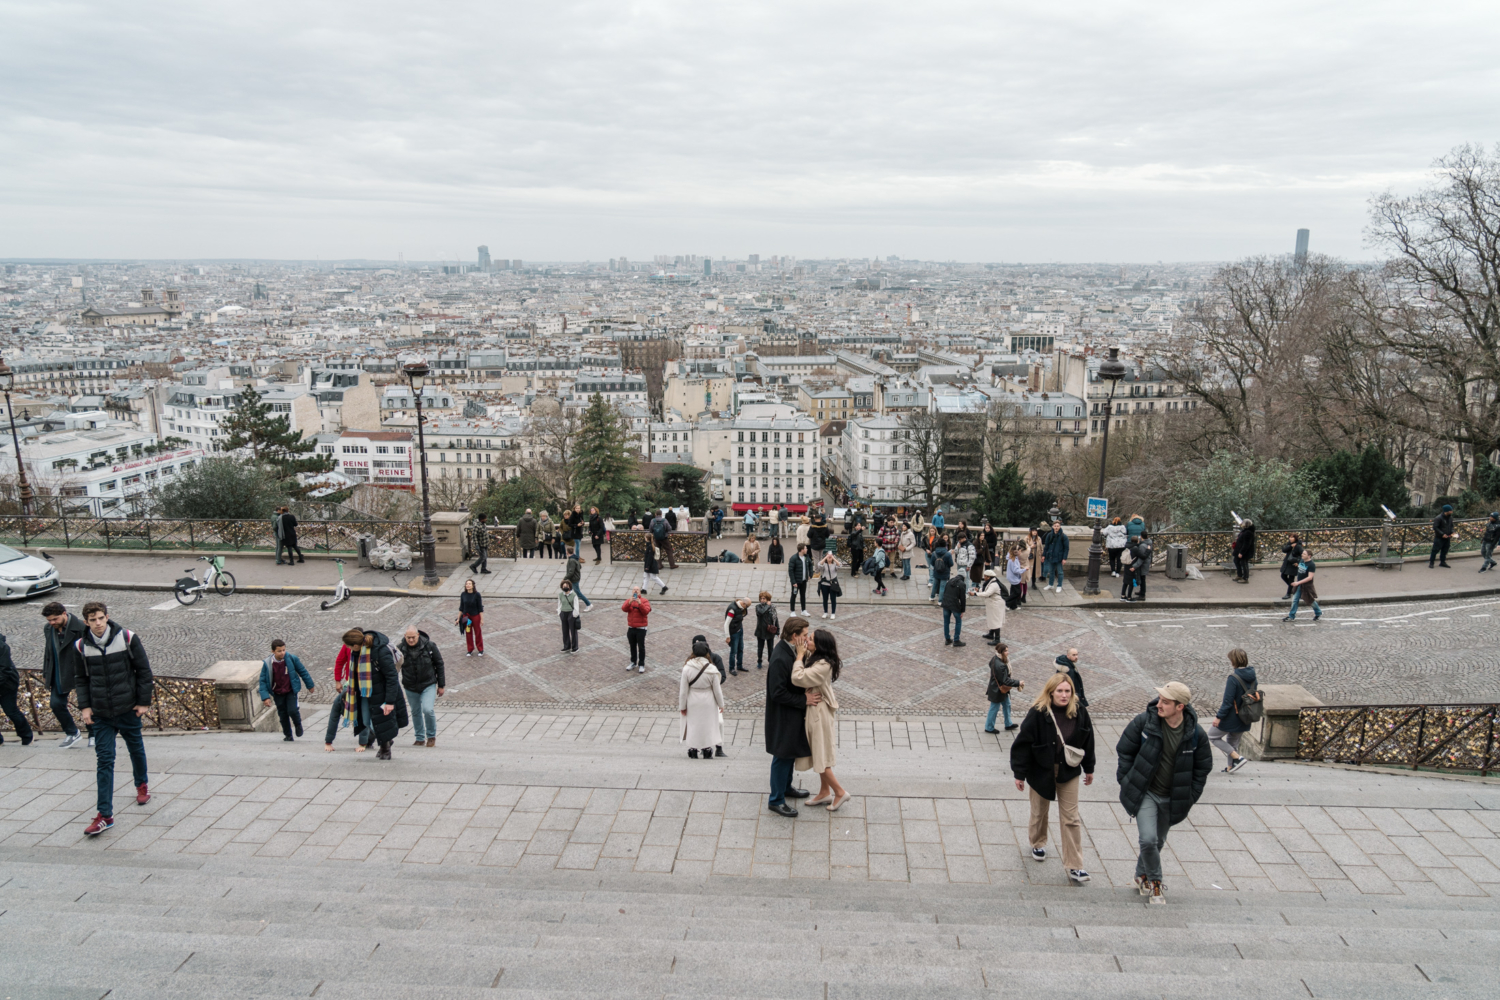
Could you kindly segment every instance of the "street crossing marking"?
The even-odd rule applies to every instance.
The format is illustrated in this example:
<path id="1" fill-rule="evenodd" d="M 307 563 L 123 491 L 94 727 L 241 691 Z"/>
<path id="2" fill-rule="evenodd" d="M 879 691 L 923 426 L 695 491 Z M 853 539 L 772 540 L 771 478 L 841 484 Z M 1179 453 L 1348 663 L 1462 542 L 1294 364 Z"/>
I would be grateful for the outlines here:
<path id="1" fill-rule="evenodd" d="M 182 606 L 174 597 L 173 599 L 151 606 L 149 610 L 158 611 L 170 610 Z"/>

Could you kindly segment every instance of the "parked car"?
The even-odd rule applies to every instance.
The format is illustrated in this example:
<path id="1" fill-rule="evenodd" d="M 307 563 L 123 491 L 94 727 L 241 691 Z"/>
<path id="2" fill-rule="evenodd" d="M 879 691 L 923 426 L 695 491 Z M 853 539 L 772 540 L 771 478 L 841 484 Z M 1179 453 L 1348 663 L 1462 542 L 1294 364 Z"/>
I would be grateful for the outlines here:
<path id="1" fill-rule="evenodd" d="M 22 598 L 60 588 L 60 579 L 56 567 L 46 560 L 29 555 L 4 545 L 0 545 L 0 599 L 6 600 Z"/>

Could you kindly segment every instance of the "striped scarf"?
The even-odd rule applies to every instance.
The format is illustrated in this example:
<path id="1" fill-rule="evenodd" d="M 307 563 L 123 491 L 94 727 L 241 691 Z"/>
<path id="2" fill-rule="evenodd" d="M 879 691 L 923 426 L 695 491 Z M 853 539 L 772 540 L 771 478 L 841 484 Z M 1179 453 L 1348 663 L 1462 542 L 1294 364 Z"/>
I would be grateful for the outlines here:
<path id="1" fill-rule="evenodd" d="M 344 717 L 350 726 L 359 726 L 359 699 L 366 699 L 371 695 L 373 674 L 372 665 L 372 647 L 363 645 L 351 665 L 348 694 L 345 699 Z"/>

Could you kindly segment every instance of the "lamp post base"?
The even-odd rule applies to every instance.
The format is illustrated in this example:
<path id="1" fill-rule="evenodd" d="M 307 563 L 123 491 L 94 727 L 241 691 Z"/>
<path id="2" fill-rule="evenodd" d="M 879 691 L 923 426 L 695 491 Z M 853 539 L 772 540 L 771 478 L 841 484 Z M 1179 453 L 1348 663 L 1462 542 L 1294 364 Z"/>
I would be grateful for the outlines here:
<path id="1" fill-rule="evenodd" d="M 1096 596 L 1100 594 L 1099 582 L 1103 552 L 1104 552 L 1102 531 L 1099 523 L 1096 519 L 1092 541 L 1089 551 L 1089 557 L 1087 581 L 1083 592 L 1083 596 Z"/>
<path id="2" fill-rule="evenodd" d="M 421 584 L 426 587 L 435 587 L 439 585 L 440 579 L 436 571 L 435 540 L 434 536 L 429 532 L 421 539 L 424 573 Z"/>

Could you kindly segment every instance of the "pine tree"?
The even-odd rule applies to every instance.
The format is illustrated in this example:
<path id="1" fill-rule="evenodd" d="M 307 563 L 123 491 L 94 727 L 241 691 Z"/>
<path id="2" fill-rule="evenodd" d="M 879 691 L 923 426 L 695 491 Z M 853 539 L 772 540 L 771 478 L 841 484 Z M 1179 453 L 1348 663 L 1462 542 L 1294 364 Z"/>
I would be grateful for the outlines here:
<path id="1" fill-rule="evenodd" d="M 576 500 L 586 506 L 596 506 L 608 516 L 622 516 L 640 504 L 639 490 L 635 480 L 637 461 L 624 417 L 599 394 L 595 394 L 583 416 L 572 454 L 573 484 Z"/>
<path id="2" fill-rule="evenodd" d="M 316 441 L 304 439 L 302 433 L 291 431 L 289 415 L 274 415 L 270 404 L 263 402 L 261 394 L 253 387 L 248 386 L 237 396 L 235 408 L 226 421 L 224 427 L 229 436 L 224 449 L 232 451 L 248 448 L 253 461 L 271 467 L 281 479 L 289 479 L 299 473 L 314 473 L 330 471 L 333 467 L 333 459 L 315 454 Z"/>

